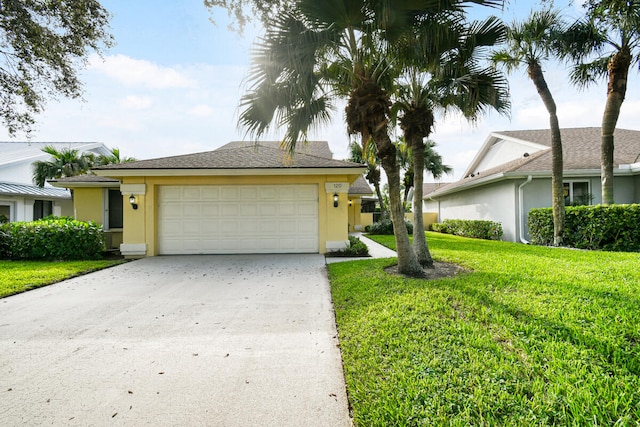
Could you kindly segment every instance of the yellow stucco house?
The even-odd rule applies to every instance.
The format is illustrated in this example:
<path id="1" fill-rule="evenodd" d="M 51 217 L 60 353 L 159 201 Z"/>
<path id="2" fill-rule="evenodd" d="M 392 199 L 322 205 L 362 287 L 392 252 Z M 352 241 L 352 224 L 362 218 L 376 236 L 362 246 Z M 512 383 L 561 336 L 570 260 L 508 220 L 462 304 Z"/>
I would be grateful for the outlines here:
<path id="1" fill-rule="evenodd" d="M 370 187 L 361 181 L 365 168 L 359 164 L 333 159 L 327 141 L 314 141 L 300 145 L 293 156 L 282 150 L 277 142 L 232 142 L 213 151 L 98 167 L 93 170 L 94 174 L 50 181 L 53 186 L 73 189 L 74 214 L 77 219 L 95 221 L 102 224 L 108 237 L 107 246 L 119 249 L 124 256 L 133 257 L 179 254 L 279 253 L 323 253 L 344 248 L 348 240 L 348 232 L 361 229 L 360 198 L 371 194 Z"/>

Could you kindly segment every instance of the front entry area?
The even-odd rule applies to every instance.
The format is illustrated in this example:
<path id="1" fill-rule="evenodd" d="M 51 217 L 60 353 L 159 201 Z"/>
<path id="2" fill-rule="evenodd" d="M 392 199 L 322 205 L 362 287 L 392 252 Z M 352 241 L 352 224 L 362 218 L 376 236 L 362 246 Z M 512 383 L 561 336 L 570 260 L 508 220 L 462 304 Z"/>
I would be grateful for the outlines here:
<path id="1" fill-rule="evenodd" d="M 253 253 L 319 253 L 318 234 L 318 185 L 198 185 L 158 186 L 158 253 L 163 255 L 176 254 L 230 254 Z"/>

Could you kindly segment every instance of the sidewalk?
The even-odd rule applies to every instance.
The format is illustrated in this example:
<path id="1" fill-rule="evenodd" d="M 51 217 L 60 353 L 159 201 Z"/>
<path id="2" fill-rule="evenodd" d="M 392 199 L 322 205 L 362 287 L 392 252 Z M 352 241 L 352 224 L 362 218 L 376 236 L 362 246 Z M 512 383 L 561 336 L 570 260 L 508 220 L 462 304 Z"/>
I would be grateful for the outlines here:
<path id="1" fill-rule="evenodd" d="M 365 260 L 375 258 L 386 258 L 397 257 L 396 252 L 372 240 L 365 236 L 360 232 L 354 232 L 349 234 L 357 237 L 364 243 L 368 246 L 369 250 L 370 257 L 325 257 L 326 262 L 327 264 L 332 263 L 349 261 L 356 260 Z"/>

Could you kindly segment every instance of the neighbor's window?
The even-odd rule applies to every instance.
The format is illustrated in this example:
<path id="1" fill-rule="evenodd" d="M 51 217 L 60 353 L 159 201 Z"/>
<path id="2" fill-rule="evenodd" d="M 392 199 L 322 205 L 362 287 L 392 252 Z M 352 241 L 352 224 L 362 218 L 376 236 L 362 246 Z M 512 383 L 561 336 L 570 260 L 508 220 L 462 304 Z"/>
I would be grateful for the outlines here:
<path id="1" fill-rule="evenodd" d="M 35 200 L 33 207 L 33 220 L 38 220 L 46 217 L 52 215 L 53 211 L 53 202 L 45 200 Z"/>
<path id="2" fill-rule="evenodd" d="M 108 228 L 111 229 L 123 228 L 123 197 L 120 190 L 113 190 L 109 189 L 108 192 Z"/>
<path id="3" fill-rule="evenodd" d="M 593 197 L 589 190 L 589 182 L 585 181 L 577 181 L 573 182 L 564 182 L 564 191 L 565 205 L 590 205 L 592 201 Z"/>

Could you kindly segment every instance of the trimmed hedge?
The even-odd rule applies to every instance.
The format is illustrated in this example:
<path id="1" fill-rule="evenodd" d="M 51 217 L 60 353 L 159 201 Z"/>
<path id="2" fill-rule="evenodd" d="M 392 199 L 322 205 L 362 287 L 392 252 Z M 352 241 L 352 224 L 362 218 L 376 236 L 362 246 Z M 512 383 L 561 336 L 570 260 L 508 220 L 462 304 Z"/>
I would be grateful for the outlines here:
<path id="1" fill-rule="evenodd" d="M 498 240 L 502 237 L 503 231 L 501 224 L 497 222 L 482 220 L 465 220 L 447 219 L 442 222 L 431 224 L 431 229 L 434 231 L 449 234 L 457 235 L 465 237 L 475 238 L 489 240 Z"/>
<path id="2" fill-rule="evenodd" d="M 376 235 L 394 235 L 393 227 L 391 219 L 383 219 L 365 227 L 365 232 Z M 405 225 L 409 234 L 413 234 L 413 225 L 410 221 L 405 221 Z"/>
<path id="3" fill-rule="evenodd" d="M 104 233 L 101 226 L 93 222 L 84 222 L 69 218 L 49 217 L 41 220 L 30 222 L 14 222 L 0 226 L 0 237 L 3 241 L 0 245 L 0 256 L 11 259 L 66 260 L 93 259 L 100 259 L 105 248 L 105 242 Z"/>
<path id="4" fill-rule="evenodd" d="M 563 238 L 563 245 L 581 249 L 613 251 L 626 251 L 631 252 L 640 251 L 640 204 L 620 205 L 566 206 L 565 231 Z M 530 210 L 528 217 L 528 224 L 531 243 L 539 245 L 553 245 L 553 223 L 552 208 L 539 208 Z"/>
<path id="5" fill-rule="evenodd" d="M 357 237 L 349 235 L 348 238 L 349 243 L 342 250 L 332 251 L 326 254 L 327 256 L 338 257 L 368 257 L 369 253 L 368 246 Z"/>

